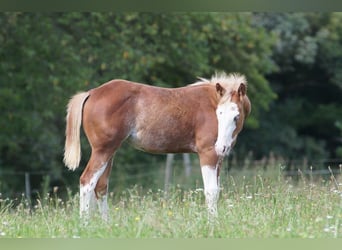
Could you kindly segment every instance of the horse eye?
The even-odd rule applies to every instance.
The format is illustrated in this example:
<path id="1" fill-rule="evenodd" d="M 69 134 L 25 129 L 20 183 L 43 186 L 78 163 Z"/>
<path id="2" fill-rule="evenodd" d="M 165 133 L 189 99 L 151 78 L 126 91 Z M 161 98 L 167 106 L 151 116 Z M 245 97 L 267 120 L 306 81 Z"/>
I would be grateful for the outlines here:
<path id="1" fill-rule="evenodd" d="M 241 115 L 238 115 L 234 117 L 234 121 L 235 123 L 239 120 L 240 116 Z"/>

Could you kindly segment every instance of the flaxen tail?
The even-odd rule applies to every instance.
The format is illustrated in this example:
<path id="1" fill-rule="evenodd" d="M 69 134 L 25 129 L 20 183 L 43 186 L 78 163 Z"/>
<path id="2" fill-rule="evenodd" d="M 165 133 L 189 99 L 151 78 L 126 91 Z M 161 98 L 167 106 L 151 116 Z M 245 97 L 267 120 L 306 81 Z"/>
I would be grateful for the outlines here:
<path id="1" fill-rule="evenodd" d="M 82 122 L 82 115 L 84 103 L 90 94 L 87 92 L 82 92 L 72 97 L 68 104 L 66 120 L 66 135 L 64 157 L 64 162 L 67 167 L 71 170 L 75 170 L 79 165 L 81 157 L 80 134 L 80 129 Z"/>

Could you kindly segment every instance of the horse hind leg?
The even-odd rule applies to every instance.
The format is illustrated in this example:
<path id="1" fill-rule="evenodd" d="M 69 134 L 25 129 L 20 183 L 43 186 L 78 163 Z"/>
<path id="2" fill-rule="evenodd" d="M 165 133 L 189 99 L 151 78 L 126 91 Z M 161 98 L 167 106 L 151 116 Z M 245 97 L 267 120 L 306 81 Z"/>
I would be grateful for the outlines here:
<path id="1" fill-rule="evenodd" d="M 109 179 L 112 167 L 112 163 L 113 159 L 111 158 L 108 162 L 108 166 L 100 177 L 96 185 L 95 189 L 95 193 L 99 210 L 104 221 L 108 221 L 108 210 L 109 212 L 108 203 L 108 189 Z"/>
<path id="2" fill-rule="evenodd" d="M 86 220 L 89 218 L 90 214 L 94 207 L 95 199 L 95 188 L 101 176 L 105 173 L 108 166 L 109 159 L 112 157 L 107 155 L 109 154 L 105 154 L 95 151 L 93 151 L 91 155 L 90 159 L 85 169 L 80 178 L 80 217 Z"/>

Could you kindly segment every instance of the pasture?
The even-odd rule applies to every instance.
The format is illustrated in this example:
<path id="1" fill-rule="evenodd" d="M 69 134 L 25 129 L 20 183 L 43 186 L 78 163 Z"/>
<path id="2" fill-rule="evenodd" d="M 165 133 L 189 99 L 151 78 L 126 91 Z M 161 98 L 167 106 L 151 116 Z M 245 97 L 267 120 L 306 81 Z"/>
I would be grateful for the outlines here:
<path id="1" fill-rule="evenodd" d="M 201 183 L 192 189 L 185 189 L 177 185 L 171 188 L 167 194 L 161 190 L 145 190 L 137 186 L 129 188 L 118 194 L 110 193 L 109 200 L 109 223 L 103 223 L 98 212 L 92 217 L 87 225 L 82 224 L 79 218 L 79 199 L 78 194 L 69 194 L 68 200 L 64 201 L 53 195 L 47 195 L 36 201 L 32 209 L 23 197 L 18 206 L 13 206 L 16 201 L 11 200 L 1 197 L 0 204 L 0 237 L 7 238 L 157 238 L 289 238 L 342 238 L 342 199 L 340 174 L 329 176 L 325 179 L 312 176 L 302 176 L 297 180 L 286 177 L 276 166 L 273 170 L 249 172 L 226 173 L 221 176 L 221 191 L 218 206 L 218 219 L 212 223 L 208 223 L 208 215 Z"/>

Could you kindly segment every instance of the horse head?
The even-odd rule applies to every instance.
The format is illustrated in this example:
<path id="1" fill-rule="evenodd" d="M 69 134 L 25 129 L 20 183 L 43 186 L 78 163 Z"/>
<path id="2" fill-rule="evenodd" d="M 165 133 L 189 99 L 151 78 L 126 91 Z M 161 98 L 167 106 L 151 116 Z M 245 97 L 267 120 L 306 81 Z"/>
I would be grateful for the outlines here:
<path id="1" fill-rule="evenodd" d="M 239 74 L 228 74 L 223 73 L 215 76 L 210 81 L 215 84 L 218 101 L 216 112 L 218 123 L 218 132 L 217 139 L 215 146 L 216 153 L 220 156 L 224 156 L 228 154 L 236 142 L 237 137 L 243 126 L 245 119 L 250 114 L 251 107 L 249 99 L 247 95 L 247 82 L 244 76 Z"/>

